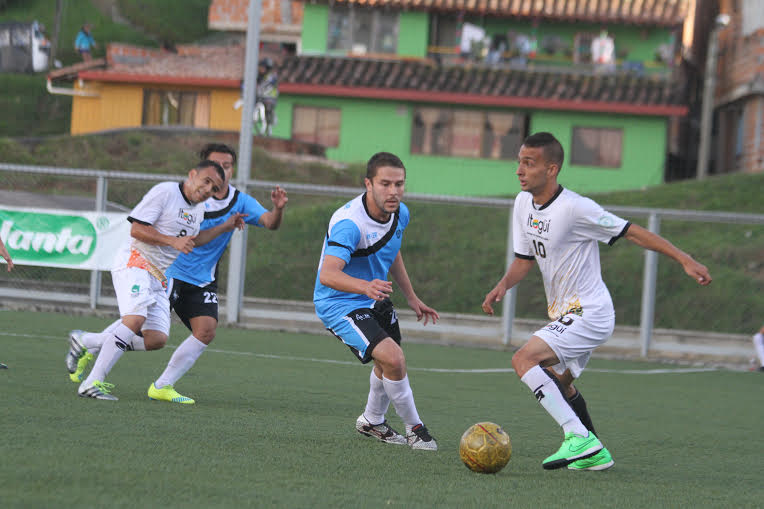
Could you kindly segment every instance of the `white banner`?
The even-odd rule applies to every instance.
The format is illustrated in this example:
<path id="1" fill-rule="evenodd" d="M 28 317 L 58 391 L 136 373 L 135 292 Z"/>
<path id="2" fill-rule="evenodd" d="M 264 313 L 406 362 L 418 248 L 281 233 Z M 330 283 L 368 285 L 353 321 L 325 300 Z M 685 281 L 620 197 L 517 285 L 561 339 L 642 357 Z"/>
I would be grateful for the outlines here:
<path id="1" fill-rule="evenodd" d="M 44 266 L 93 270 L 111 270 L 114 258 L 118 248 L 130 237 L 130 224 L 125 213 L 71 211 L 67 210 L 22 208 L 0 205 L 0 236 L 16 265 Z"/>

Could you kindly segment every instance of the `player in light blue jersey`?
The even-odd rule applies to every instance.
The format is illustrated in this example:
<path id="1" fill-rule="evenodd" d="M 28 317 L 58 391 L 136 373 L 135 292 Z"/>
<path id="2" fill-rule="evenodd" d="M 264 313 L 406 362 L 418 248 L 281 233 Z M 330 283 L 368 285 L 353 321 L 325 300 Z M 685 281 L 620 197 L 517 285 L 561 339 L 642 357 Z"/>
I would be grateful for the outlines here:
<path id="1" fill-rule="evenodd" d="M 215 337 L 218 320 L 217 275 L 217 265 L 232 236 L 230 232 L 221 235 L 205 245 L 196 247 L 189 255 L 181 254 L 165 272 L 167 278 L 170 304 L 192 333 L 174 352 L 165 370 L 149 388 L 148 395 L 153 399 L 193 405 L 194 400 L 179 394 L 173 386 L 191 367 Z M 230 183 L 236 161 L 236 152 L 225 144 L 207 144 L 200 153 L 202 160 L 214 161 L 222 167 L 225 177 L 221 191 L 211 197 L 204 203 L 205 211 L 201 229 L 205 230 L 226 222 L 233 214 L 244 214 L 246 223 L 274 230 L 279 228 L 288 199 L 285 191 L 278 186 L 271 193 L 273 209 L 268 211 L 254 198 L 235 189 Z M 70 377 L 72 381 L 80 381 L 87 366 L 99 351 L 103 341 L 120 322 L 116 321 L 101 333 L 71 331 L 70 343 L 77 346 L 78 356 L 71 361 Z"/>
<path id="2" fill-rule="evenodd" d="M 153 399 L 187 404 L 195 402 L 190 398 L 180 395 L 174 388 L 175 383 L 188 371 L 215 337 L 218 320 L 217 271 L 218 263 L 232 236 L 232 232 L 218 236 L 215 240 L 186 255 L 181 255 L 166 272 L 171 306 L 183 322 L 192 332 L 174 352 L 165 370 L 148 389 L 148 396 Z M 230 183 L 236 161 L 236 152 L 225 144 L 208 144 L 201 150 L 200 157 L 218 162 L 223 168 L 226 176 L 224 190 L 204 202 L 206 209 L 202 229 L 214 227 L 236 213 L 246 214 L 245 223 L 273 230 L 278 229 L 282 221 L 284 208 L 288 201 L 286 191 L 277 186 L 271 193 L 273 208 L 269 212 L 254 198 L 236 189 Z"/>
<path id="3" fill-rule="evenodd" d="M 406 170 L 398 156 L 380 151 L 368 161 L 365 182 L 366 191 L 336 211 L 331 218 L 322 250 L 314 292 L 314 302 L 317 314 L 329 331 L 347 346 L 362 363 L 375 362 L 370 377 L 370 389 L 365 410 L 357 419 L 356 428 L 359 433 L 393 444 L 407 444 L 415 449 L 437 450 L 437 444 L 419 417 L 407 375 L 405 357 L 400 346 L 401 338 L 397 317 L 389 296 L 393 291 L 391 282 L 387 280 L 388 272 L 400 289 L 419 320 L 423 318 L 425 326 L 430 318 L 434 324 L 439 317 L 437 312 L 422 302 L 414 292 L 400 252 L 403 233 L 409 222 L 409 210 L 401 201 L 404 190 Z M 385 417 L 390 401 L 405 424 L 405 437 L 389 426 Z"/>

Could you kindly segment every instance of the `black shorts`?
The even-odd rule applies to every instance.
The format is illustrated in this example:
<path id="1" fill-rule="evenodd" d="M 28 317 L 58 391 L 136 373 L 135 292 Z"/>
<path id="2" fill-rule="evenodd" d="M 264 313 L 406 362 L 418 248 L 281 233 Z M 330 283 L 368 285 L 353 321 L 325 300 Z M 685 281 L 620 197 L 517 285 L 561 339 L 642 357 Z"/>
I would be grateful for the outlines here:
<path id="1" fill-rule="evenodd" d="M 401 336 L 398 319 L 392 303 L 388 298 L 375 304 L 373 308 L 359 308 L 345 315 L 354 326 L 344 331 L 328 329 L 332 334 L 349 347 L 355 356 L 364 364 L 372 361 L 372 352 L 376 345 L 387 337 L 392 338 L 397 344 L 401 345 Z M 357 341 L 361 335 L 368 343 L 364 350 L 364 345 Z"/>
<path id="2" fill-rule="evenodd" d="M 204 287 L 197 286 L 178 279 L 169 279 L 168 286 L 170 306 L 190 331 L 192 329 L 190 319 L 200 316 L 208 316 L 218 320 L 218 306 L 217 285 L 215 280 Z"/>

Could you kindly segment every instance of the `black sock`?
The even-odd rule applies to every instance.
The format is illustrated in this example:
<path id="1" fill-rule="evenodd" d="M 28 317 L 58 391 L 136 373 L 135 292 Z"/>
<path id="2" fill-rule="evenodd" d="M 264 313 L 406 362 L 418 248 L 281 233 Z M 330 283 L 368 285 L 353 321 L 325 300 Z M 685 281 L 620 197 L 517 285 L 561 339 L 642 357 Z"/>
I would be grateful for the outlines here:
<path id="1" fill-rule="evenodd" d="M 588 412 L 586 403 L 581 393 L 577 390 L 576 394 L 571 398 L 568 399 L 570 405 L 582 423 L 588 430 L 596 435 L 596 432 L 592 423 L 591 418 Z"/>

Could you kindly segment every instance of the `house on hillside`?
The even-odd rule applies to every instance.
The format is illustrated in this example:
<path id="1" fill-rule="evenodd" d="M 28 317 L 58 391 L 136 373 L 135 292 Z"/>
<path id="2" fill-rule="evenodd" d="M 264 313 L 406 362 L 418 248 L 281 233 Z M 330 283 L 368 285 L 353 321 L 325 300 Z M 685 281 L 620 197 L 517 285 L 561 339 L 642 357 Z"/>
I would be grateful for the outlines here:
<path id="1" fill-rule="evenodd" d="M 409 167 L 407 190 L 427 193 L 477 195 L 512 194 L 519 190 L 514 172 L 519 144 L 528 133 L 546 130 L 555 133 L 567 151 L 561 182 L 584 192 L 639 188 L 663 182 L 671 121 L 687 114 L 687 92 L 677 62 L 684 47 L 683 24 L 692 17 L 695 3 L 688 0 L 655 0 L 645 4 L 615 0 L 592 2 L 546 2 L 439 0 L 423 3 L 410 0 L 334 0 L 316 0 L 303 5 L 300 54 L 284 57 L 279 66 L 281 85 L 274 136 L 323 144 L 329 158 L 349 162 L 365 161 L 374 151 L 387 150 L 399 154 Z M 75 80 L 75 91 L 94 93 L 73 98 L 72 134 L 118 127 L 177 124 L 238 131 L 241 118 L 233 106 L 239 97 L 244 61 L 243 46 L 211 47 L 179 46 L 177 54 L 110 44 L 105 65 L 75 72 L 64 69 L 50 75 L 53 80 Z"/>
<path id="2" fill-rule="evenodd" d="M 295 0 L 262 0 L 262 10 L 260 30 L 260 41 L 265 44 L 274 45 L 283 45 L 292 53 L 299 49 L 303 12 L 303 3 Z M 228 31 L 245 35 L 248 24 L 247 8 L 248 10 L 249 0 L 211 0 L 208 15 L 208 26 L 211 30 Z"/>
<path id="3" fill-rule="evenodd" d="M 730 15 L 730 24 L 719 32 L 719 54 L 716 72 L 714 137 L 715 143 L 711 149 L 714 173 L 740 172 L 764 172 L 764 3 L 760 0 L 743 0 L 739 1 L 721 0 L 719 12 Z"/>

